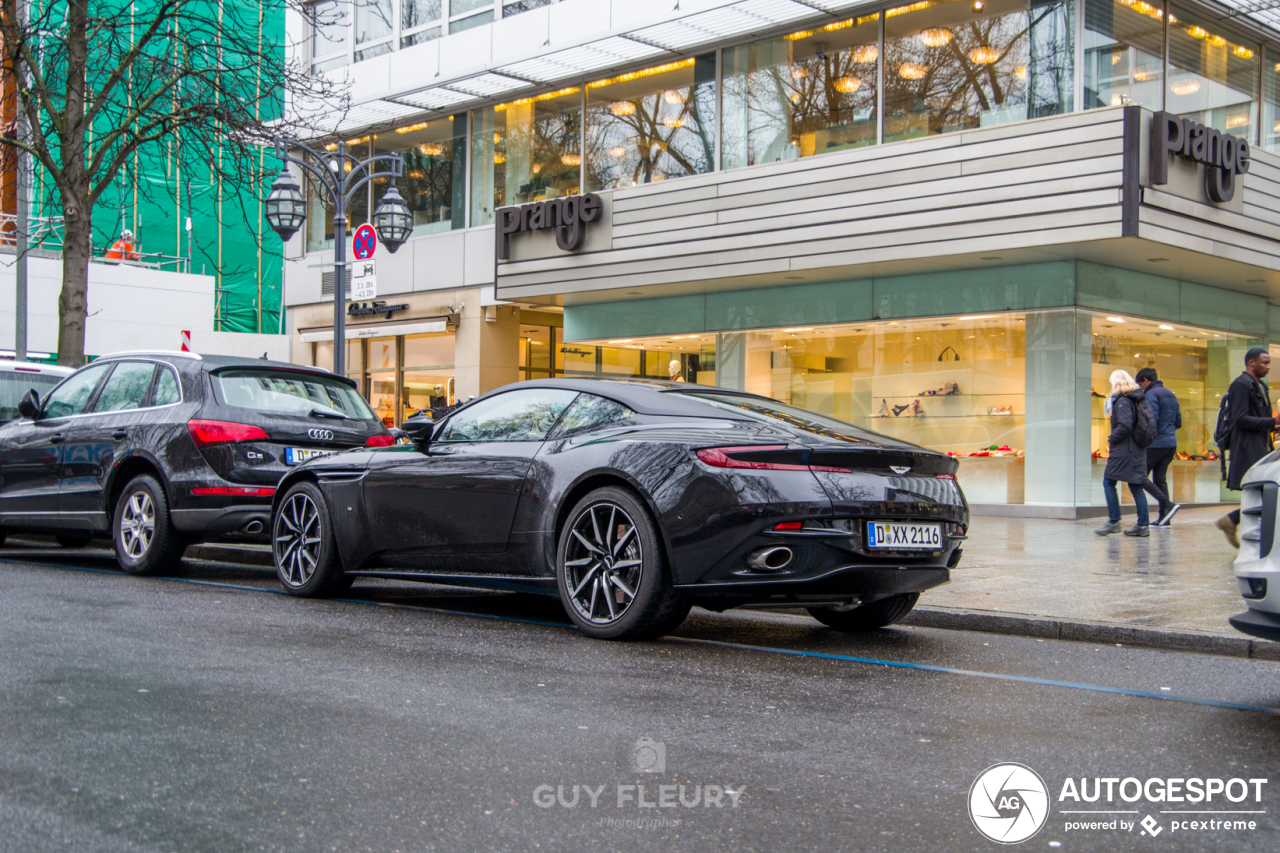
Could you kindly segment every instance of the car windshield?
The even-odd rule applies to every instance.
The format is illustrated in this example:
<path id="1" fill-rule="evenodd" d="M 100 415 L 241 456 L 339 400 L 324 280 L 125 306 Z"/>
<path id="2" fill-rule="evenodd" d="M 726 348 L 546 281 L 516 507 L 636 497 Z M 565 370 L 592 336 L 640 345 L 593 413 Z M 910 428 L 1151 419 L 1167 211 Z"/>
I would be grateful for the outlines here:
<path id="1" fill-rule="evenodd" d="M 365 401 L 355 389 L 335 378 L 298 372 L 251 369 L 218 371 L 211 376 L 225 405 L 269 413 L 307 416 L 313 413 L 359 419 L 373 419 L 374 415 Z"/>
<path id="2" fill-rule="evenodd" d="M 880 436 L 841 420 L 772 401 L 764 398 L 726 394 L 680 391 L 688 396 L 698 399 L 714 407 L 744 414 L 765 423 L 780 422 L 788 426 L 831 437 L 848 440 L 883 440 Z"/>
<path id="3" fill-rule="evenodd" d="M 19 401 L 25 392 L 34 388 L 43 400 L 47 392 L 64 378 L 62 375 L 5 371 L 0 373 L 0 423 L 13 420 L 19 417 L 17 406 Z"/>

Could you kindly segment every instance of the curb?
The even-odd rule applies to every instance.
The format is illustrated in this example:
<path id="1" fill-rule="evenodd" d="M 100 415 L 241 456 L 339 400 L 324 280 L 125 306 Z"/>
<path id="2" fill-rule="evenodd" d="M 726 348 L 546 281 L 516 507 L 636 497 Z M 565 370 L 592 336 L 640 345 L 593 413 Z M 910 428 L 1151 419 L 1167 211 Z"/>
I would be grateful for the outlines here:
<path id="1" fill-rule="evenodd" d="M 264 545 L 246 544 L 203 543 L 187 548 L 183 559 L 242 564 L 267 567 L 274 567 L 273 557 L 269 546 Z"/>
<path id="2" fill-rule="evenodd" d="M 898 624 L 918 627 L 969 631 L 1091 643 L 1140 647 L 1274 661 L 1280 661 L 1280 643 L 1252 639 L 1244 636 L 1231 637 L 1186 630 L 1148 628 L 1101 622 L 1055 619 L 1051 617 L 1013 615 L 955 609 L 916 608 Z"/>

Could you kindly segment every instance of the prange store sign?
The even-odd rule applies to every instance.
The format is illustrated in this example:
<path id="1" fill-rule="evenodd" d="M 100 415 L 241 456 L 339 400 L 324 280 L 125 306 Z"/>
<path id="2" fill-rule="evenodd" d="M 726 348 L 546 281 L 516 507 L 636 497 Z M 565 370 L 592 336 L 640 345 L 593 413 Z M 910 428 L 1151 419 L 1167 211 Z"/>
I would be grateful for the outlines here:
<path id="1" fill-rule="evenodd" d="M 1187 160 L 1205 165 L 1205 191 L 1210 200 L 1219 203 L 1230 202 L 1234 195 L 1236 175 L 1248 173 L 1250 165 L 1250 153 L 1247 141 L 1205 126 L 1198 122 L 1161 111 L 1154 114 L 1151 130 L 1150 174 L 1153 186 L 1168 183 L 1168 156 L 1175 155 Z"/>
<path id="2" fill-rule="evenodd" d="M 585 235 L 586 223 L 593 222 L 598 218 L 603 207 L 600 197 L 593 193 L 527 204 L 517 207 L 503 207 L 496 211 L 497 227 L 496 254 L 497 260 L 507 260 L 509 256 L 509 241 L 512 234 L 550 229 L 554 229 L 557 246 L 564 251 L 575 251 L 581 248 Z"/>

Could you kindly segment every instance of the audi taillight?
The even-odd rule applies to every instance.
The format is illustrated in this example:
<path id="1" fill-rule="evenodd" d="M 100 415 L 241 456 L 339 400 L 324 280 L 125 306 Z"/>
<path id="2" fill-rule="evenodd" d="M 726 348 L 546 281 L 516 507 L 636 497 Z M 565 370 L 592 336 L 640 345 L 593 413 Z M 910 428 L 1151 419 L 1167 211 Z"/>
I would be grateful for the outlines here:
<path id="1" fill-rule="evenodd" d="M 389 434 L 371 436 L 366 442 L 365 447 L 383 447 L 395 445 L 395 438 Z"/>
<path id="2" fill-rule="evenodd" d="M 216 444 L 268 439 L 267 433 L 259 427 L 237 423 L 207 420 L 190 420 L 187 425 L 191 436 L 198 449 Z"/>
<path id="3" fill-rule="evenodd" d="M 251 496 L 270 497 L 275 494 L 276 489 L 272 487 L 192 487 L 192 496 Z"/>
<path id="4" fill-rule="evenodd" d="M 849 468 L 778 462 L 736 458 L 740 455 L 788 451 L 785 445 L 772 446 L 749 446 L 708 448 L 696 451 L 698 458 L 711 467 L 738 469 L 810 471 L 819 471 L 849 473 Z"/>

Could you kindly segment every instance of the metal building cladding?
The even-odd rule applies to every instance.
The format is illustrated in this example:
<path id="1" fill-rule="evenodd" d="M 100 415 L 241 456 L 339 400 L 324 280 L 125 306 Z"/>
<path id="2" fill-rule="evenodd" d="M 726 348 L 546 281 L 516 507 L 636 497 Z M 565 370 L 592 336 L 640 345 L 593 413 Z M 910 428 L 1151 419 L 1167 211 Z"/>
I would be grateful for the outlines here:
<path id="1" fill-rule="evenodd" d="M 684 2 L 681 9 L 569 0 L 541 6 L 490 4 L 430 20 L 395 18 L 375 51 L 358 25 L 342 34 L 312 33 L 310 58 L 318 69 L 339 66 L 356 80 L 357 104 L 332 130 L 375 151 L 403 150 L 412 160 L 401 191 L 415 211 L 415 235 L 395 257 L 378 260 L 387 302 L 440 310 L 457 340 L 438 340 L 432 376 L 451 379 L 460 398 L 521 378 L 600 374 L 666 378 L 751 391 L 956 455 L 963 489 L 979 511 L 1074 517 L 1101 505 L 1110 372 L 1154 367 L 1182 402 L 1184 425 L 1169 479 L 1179 503 L 1223 500 L 1211 438 L 1218 400 L 1249 347 L 1280 339 L 1280 32 L 1273 11 L 1142 0 L 923 0 L 913 3 Z M 287 250 L 289 327 L 317 342 L 295 344 L 295 359 L 323 363 L 324 278 L 325 218 L 320 214 Z M 409 369 L 411 336 L 395 337 L 391 317 L 373 369 L 372 327 L 363 331 L 364 381 L 404 409 L 426 396 Z M 565 211 L 598 197 L 598 215 L 571 225 Z"/>

